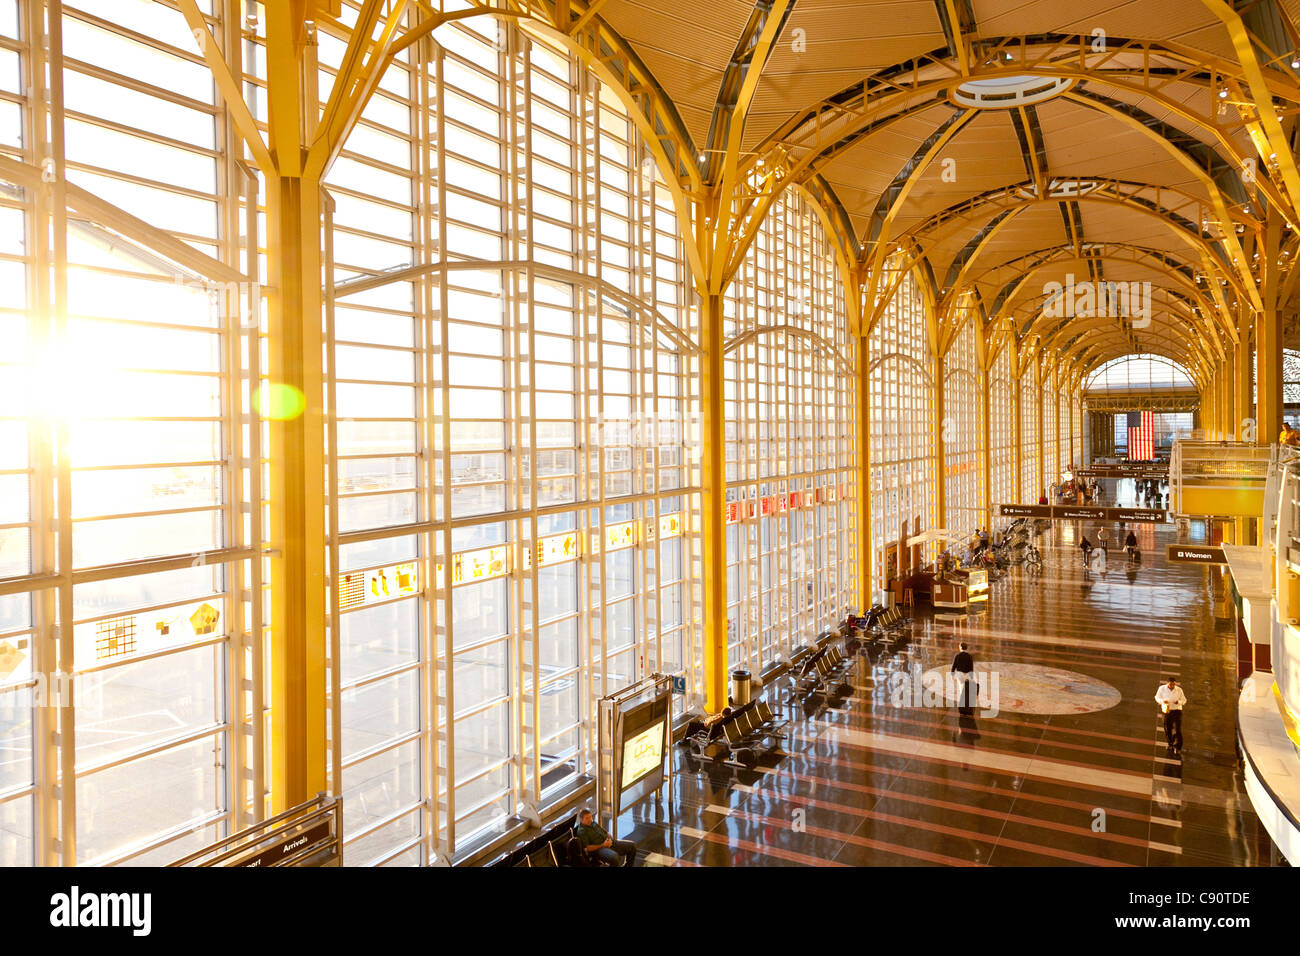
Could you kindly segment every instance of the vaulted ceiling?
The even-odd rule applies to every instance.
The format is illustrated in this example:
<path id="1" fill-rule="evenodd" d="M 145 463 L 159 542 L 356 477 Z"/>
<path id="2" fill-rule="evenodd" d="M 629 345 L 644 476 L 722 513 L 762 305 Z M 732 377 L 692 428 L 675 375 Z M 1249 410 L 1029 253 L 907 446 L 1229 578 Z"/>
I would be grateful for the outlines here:
<path id="1" fill-rule="evenodd" d="M 868 322 L 886 288 L 872 283 L 887 261 L 915 266 L 946 322 L 979 321 L 985 330 L 1013 329 L 1018 339 L 1082 357 L 1089 367 L 1129 352 L 1159 353 L 1191 367 L 1211 362 L 1233 343 L 1259 299 L 1268 216 L 1281 222 L 1272 250 L 1283 266 L 1294 259 L 1300 180 L 1293 156 L 1295 116 L 1300 112 L 1300 69 L 1291 67 L 1299 41 L 1300 0 L 757 0 L 715 0 L 697 7 L 674 0 L 606 0 L 596 12 L 646 66 L 679 116 L 706 187 L 724 180 L 729 154 L 760 191 L 795 181 L 810 186 L 841 228 L 841 243 L 862 269 Z M 1044 314 L 1045 287 L 1068 281 L 1152 283 L 1150 323 L 1124 318 L 1066 322 Z M 1300 299 L 1285 273 L 1276 283 L 1284 314 L 1294 315 Z"/>

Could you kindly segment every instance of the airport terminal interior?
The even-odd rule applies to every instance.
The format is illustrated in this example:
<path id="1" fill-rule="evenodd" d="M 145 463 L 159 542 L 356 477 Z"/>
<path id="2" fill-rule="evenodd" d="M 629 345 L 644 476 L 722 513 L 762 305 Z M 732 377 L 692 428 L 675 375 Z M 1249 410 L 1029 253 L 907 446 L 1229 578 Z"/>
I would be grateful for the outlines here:
<path id="1" fill-rule="evenodd" d="M 0 866 L 1288 866 L 1300 859 L 1300 431 L 1300 0 L 0 0 Z"/>

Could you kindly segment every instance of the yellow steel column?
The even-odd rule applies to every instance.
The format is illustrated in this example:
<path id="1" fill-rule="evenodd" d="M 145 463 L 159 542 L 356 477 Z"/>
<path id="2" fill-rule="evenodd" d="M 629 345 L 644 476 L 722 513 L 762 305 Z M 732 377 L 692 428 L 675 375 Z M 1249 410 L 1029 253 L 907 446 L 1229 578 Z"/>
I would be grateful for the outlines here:
<path id="1" fill-rule="evenodd" d="M 273 812 L 282 810 L 310 798 L 326 788 L 326 640 L 324 415 L 321 316 L 321 214 L 319 181 L 303 177 L 302 146 L 317 109 L 314 81 L 315 67 L 303 21 L 290 4 L 266 4 L 270 146 L 280 175 L 268 178 L 267 253 L 270 296 L 268 356 L 271 388 L 262 393 L 259 411 L 270 420 L 271 634 L 271 783 Z"/>
<path id="2" fill-rule="evenodd" d="M 1044 422 L 1043 393 L 1043 369 L 1041 356 L 1035 356 L 1034 390 L 1036 425 L 1036 450 L 1037 470 L 1035 488 L 1040 495 L 1045 493 L 1045 445 Z"/>
<path id="3" fill-rule="evenodd" d="M 1210 411 L 1210 419 L 1213 426 L 1210 436 L 1212 440 L 1218 441 L 1222 438 L 1220 418 L 1220 411 L 1218 399 L 1219 395 L 1219 373 L 1217 365 L 1211 367 L 1207 384 L 1205 401 Z"/>
<path id="4" fill-rule="evenodd" d="M 1054 370 L 1052 378 L 1052 400 L 1055 425 L 1054 463 L 1050 475 L 1045 475 L 1045 481 L 1048 485 L 1053 483 L 1062 470 L 1062 460 L 1061 456 L 1062 438 L 1061 426 L 1062 422 L 1060 411 L 1061 402 L 1060 397 L 1063 372 L 1059 358 L 1054 364 Z"/>
<path id="5" fill-rule="evenodd" d="M 870 469 L 870 390 L 869 369 L 870 353 L 868 336 L 860 334 L 857 344 L 857 496 L 858 526 L 857 531 L 859 586 L 859 612 L 865 614 L 873 602 L 873 573 L 874 551 L 872 543 Z"/>
<path id="6" fill-rule="evenodd" d="M 944 356 L 932 353 L 932 366 L 934 406 L 934 439 L 932 448 L 934 460 L 935 476 L 935 511 L 931 527 L 944 527 L 946 523 L 946 482 L 945 433 L 946 425 L 944 376 L 945 368 Z"/>
<path id="7" fill-rule="evenodd" d="M 1004 347 L 1012 349 L 1012 365 L 1013 387 L 1012 391 L 1013 411 L 1013 466 L 1014 486 L 1012 494 L 1013 502 L 1020 502 L 1023 494 L 1023 440 L 1021 363 L 1018 343 L 1011 338 Z"/>
<path id="8" fill-rule="evenodd" d="M 1236 440 L 1244 442 L 1258 439 L 1258 435 L 1251 432 L 1254 416 L 1251 388 L 1252 367 L 1251 324 L 1248 319 L 1239 319 L 1237 327 L 1239 338 L 1233 353 L 1234 367 L 1232 388 L 1234 393 L 1233 404 L 1234 413 L 1233 432 Z M 1253 518 L 1237 518 L 1235 541 L 1240 544 L 1249 544 L 1253 542 Z"/>
<path id="9" fill-rule="evenodd" d="M 992 523 L 991 454 L 991 407 L 989 371 L 985 364 L 981 363 L 980 377 L 981 403 L 979 430 L 983 492 L 982 496 L 983 516 L 983 527 L 991 529 Z"/>
<path id="10" fill-rule="evenodd" d="M 1066 379 L 1066 392 L 1068 443 L 1068 455 L 1065 463 L 1073 470 L 1078 465 L 1074 443 L 1075 429 L 1075 399 L 1072 382 L 1073 372 Z"/>
<path id="11" fill-rule="evenodd" d="M 1261 293 L 1264 308 L 1256 315 L 1257 395 L 1257 433 L 1261 442 L 1272 443 L 1277 441 L 1283 420 L 1282 371 L 1282 354 L 1283 348 L 1281 311 L 1278 306 L 1280 275 L 1279 259 L 1282 219 L 1278 211 L 1270 209 L 1266 223 L 1263 247 L 1261 251 L 1262 274 Z"/>
<path id="12" fill-rule="evenodd" d="M 1234 354 L 1235 363 L 1234 380 L 1235 397 L 1234 402 L 1235 432 L 1238 440 L 1247 441 L 1248 427 L 1245 420 L 1255 418 L 1253 405 L 1252 386 L 1252 367 L 1251 324 L 1248 317 L 1239 320 L 1238 325 L 1239 339 Z"/>
<path id="13" fill-rule="evenodd" d="M 726 489 L 724 372 L 723 299 L 721 294 L 701 295 L 702 355 L 701 407 L 702 413 L 702 550 L 704 574 L 705 676 L 706 706 L 709 712 L 719 712 L 727 703 L 728 649 L 726 602 L 726 547 L 725 524 Z"/>
<path id="14" fill-rule="evenodd" d="M 1221 381 L 1219 381 L 1223 394 L 1222 402 L 1223 428 L 1223 437 L 1231 439 L 1236 437 L 1236 431 L 1240 420 L 1232 403 L 1236 397 L 1236 389 L 1232 388 L 1232 373 L 1236 367 L 1234 351 L 1231 345 L 1226 349 L 1223 359 L 1223 369 Z"/>
<path id="15" fill-rule="evenodd" d="M 1217 408 L 1214 398 L 1216 392 L 1214 374 L 1212 370 L 1205 387 L 1201 392 L 1200 401 L 1202 412 L 1202 428 L 1208 440 L 1217 440 L 1218 436 L 1217 427 Z"/>

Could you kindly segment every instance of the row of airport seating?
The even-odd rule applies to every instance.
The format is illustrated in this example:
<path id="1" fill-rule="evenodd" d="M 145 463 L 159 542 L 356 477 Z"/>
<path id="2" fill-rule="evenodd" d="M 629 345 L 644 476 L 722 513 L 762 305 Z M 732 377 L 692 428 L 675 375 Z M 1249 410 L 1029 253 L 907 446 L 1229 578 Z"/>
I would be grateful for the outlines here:
<path id="1" fill-rule="evenodd" d="M 866 617 L 851 618 L 837 631 L 823 631 L 814 643 L 798 647 L 789 657 L 769 662 L 760 672 L 756 686 L 766 688 L 788 680 L 791 699 L 797 696 L 832 699 L 852 693 L 851 674 L 857 660 L 856 645 L 862 639 L 875 640 L 909 622 L 899 609 L 885 609 L 877 604 Z M 782 752 L 789 722 L 775 712 L 766 700 L 760 698 L 690 722 L 680 742 L 695 756 L 742 769 L 753 769 L 763 756 Z M 577 817 L 570 817 L 550 827 L 533 839 L 487 865 L 501 867 L 572 867 L 597 865 L 584 851 L 574 832 Z"/>
<path id="2" fill-rule="evenodd" d="M 797 663 L 797 674 L 796 691 L 801 694 L 828 692 L 838 696 L 838 692 L 847 681 L 854 660 L 846 658 L 837 643 L 827 643 Z"/>
<path id="3" fill-rule="evenodd" d="M 889 608 L 876 604 L 870 610 L 865 619 L 855 617 L 856 626 L 865 631 L 868 636 L 879 635 L 906 625 L 912 620 L 898 607 Z"/>
<path id="4" fill-rule="evenodd" d="M 788 721 L 779 720 L 765 700 L 756 700 L 742 706 L 724 709 L 721 713 L 693 721 L 681 741 L 695 756 L 722 762 L 733 766 L 751 768 L 757 765 L 761 756 L 781 751 Z"/>
<path id="5" fill-rule="evenodd" d="M 527 843 L 511 851 L 487 866 L 496 867 L 576 867 L 593 865 L 584 852 L 580 841 L 573 832 L 578 818 L 574 815 L 555 824 Z"/>
<path id="6" fill-rule="evenodd" d="M 599 867 L 605 865 L 585 852 L 582 842 L 576 835 L 577 815 L 575 814 L 549 827 L 538 836 L 488 864 L 489 867 L 514 867 L 537 868 L 572 867 L 576 868 Z"/>

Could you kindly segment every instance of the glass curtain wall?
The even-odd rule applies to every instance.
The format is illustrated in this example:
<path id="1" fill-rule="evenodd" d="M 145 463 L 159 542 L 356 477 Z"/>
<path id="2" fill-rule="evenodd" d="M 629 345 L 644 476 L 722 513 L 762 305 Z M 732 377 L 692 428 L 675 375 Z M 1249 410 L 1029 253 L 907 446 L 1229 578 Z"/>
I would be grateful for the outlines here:
<path id="1" fill-rule="evenodd" d="M 874 584 L 878 598 L 900 565 L 898 547 L 905 526 L 907 537 L 930 526 L 934 518 L 934 406 L 929 344 L 922 296 L 911 274 L 904 278 L 869 337 L 870 428 L 872 437 L 870 466 Z"/>
<path id="2" fill-rule="evenodd" d="M 567 54 L 516 27 L 485 18 L 439 29 L 435 41 L 405 50 L 384 76 L 328 180 L 329 391 L 331 623 L 339 647 L 337 755 L 350 863 L 414 863 L 467 849 L 527 803 L 542 803 L 587 769 L 596 698 L 654 670 L 686 674 L 691 694 L 703 686 L 695 523 L 698 506 L 698 361 L 679 230 L 668 193 L 619 101 Z M 259 404 L 265 327 L 249 235 L 259 235 L 260 177 L 252 176 L 185 18 L 167 3 L 65 3 L 61 46 L 51 50 L 38 6 L 0 1 L 0 143 L 0 731 L 0 864 L 163 862 L 205 844 L 266 811 L 263 561 L 264 429 L 247 425 Z M 229 23 L 216 3 L 206 19 L 261 122 L 266 120 L 264 26 L 255 14 Z M 69 204 L 96 214 L 50 208 L 46 183 L 65 169 L 43 131 L 54 125 L 64 133 Z M 345 44 L 317 30 L 321 96 L 326 96 Z M 46 62 L 62 55 L 63 101 L 45 94 Z M 54 686 L 60 669 L 76 676 L 76 706 Z M 834 515 L 844 545 L 828 561 L 843 564 L 852 517 Z"/>
<path id="3" fill-rule="evenodd" d="M 1059 447 L 1058 420 L 1057 415 L 1059 404 L 1057 391 L 1055 387 L 1053 371 L 1049 364 L 1043 375 L 1044 379 L 1041 391 L 1043 429 L 1042 456 L 1042 478 L 1041 485 L 1046 488 L 1060 480 L 1058 463 Z"/>
<path id="4" fill-rule="evenodd" d="M 1085 412 L 1081 391 L 1075 390 L 1066 400 L 1071 404 L 1073 412 L 1072 426 L 1073 430 L 1073 466 L 1077 468 L 1085 464 L 1087 457 L 1087 451 L 1084 444 L 1085 438 L 1084 432 Z"/>
<path id="5" fill-rule="evenodd" d="M 261 562 L 253 558 L 261 539 L 261 434 L 247 426 L 259 373 L 256 256 L 248 257 L 249 220 L 257 195 L 190 30 L 179 11 L 161 3 L 65 2 L 56 33 L 47 34 L 45 5 L 5 0 L 0 7 L 0 217 L 0 590 L 0 865 L 158 863 L 183 855 L 244 824 L 264 796 Z M 210 28 L 232 45 L 232 65 L 239 67 L 238 27 L 211 16 Z M 46 88 L 57 72 L 62 96 Z M 51 202 L 63 193 L 72 212 Z"/>
<path id="6" fill-rule="evenodd" d="M 333 390 L 336 409 L 337 585 L 330 595 L 341 642 L 341 770 L 350 863 L 419 863 L 437 852 L 455 857 L 502 829 L 508 816 L 562 793 L 593 761 L 596 700 L 653 672 L 685 674 L 691 695 L 703 686 L 693 514 L 698 508 L 698 453 L 689 429 L 698 414 L 698 366 L 679 230 L 667 189 L 619 100 L 569 53 L 511 23 L 478 17 L 438 29 L 428 60 L 393 64 L 328 182 L 333 199 Z M 322 62 L 337 63 L 343 47 L 321 48 Z"/>
<path id="7" fill-rule="evenodd" d="M 965 321 L 945 358 L 945 419 L 942 424 L 945 454 L 945 505 L 944 528 L 967 534 L 983 522 L 983 474 L 981 466 L 980 441 L 984 431 L 981 421 L 983 407 L 977 349 L 978 321 L 972 317 Z"/>
<path id="8" fill-rule="evenodd" d="M 1040 473 L 1039 436 L 1037 411 L 1041 393 L 1037 383 L 1037 357 L 1034 357 L 1025 367 L 1020 378 L 1021 450 L 1021 479 L 1020 498 L 1022 502 L 1036 503 L 1043 492 L 1043 484 Z"/>
<path id="9" fill-rule="evenodd" d="M 1020 499 L 1019 491 L 1015 486 L 1015 385 L 1012 370 L 1012 346 L 1004 343 L 999 347 L 989 373 L 990 441 L 990 476 L 992 484 L 991 502 L 994 506 L 1005 503 L 1018 503 Z"/>
<path id="10" fill-rule="evenodd" d="M 855 388 L 856 351 L 847 330 L 846 308 L 831 243 L 807 197 L 790 189 L 773 205 L 724 300 L 727 497 L 726 529 L 729 666 L 758 667 L 837 623 L 853 600 L 856 579 L 852 537 L 856 519 Z"/>

